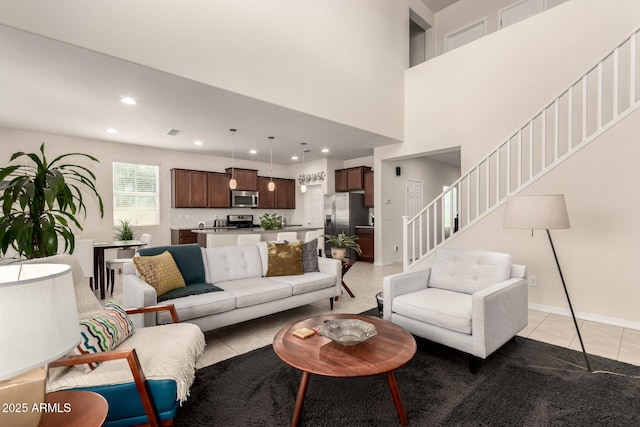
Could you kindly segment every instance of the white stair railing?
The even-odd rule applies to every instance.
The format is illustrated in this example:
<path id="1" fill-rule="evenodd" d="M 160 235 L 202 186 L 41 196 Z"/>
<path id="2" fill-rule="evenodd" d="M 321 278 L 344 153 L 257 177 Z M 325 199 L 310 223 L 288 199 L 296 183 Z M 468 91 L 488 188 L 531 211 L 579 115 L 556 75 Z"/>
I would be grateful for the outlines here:
<path id="1" fill-rule="evenodd" d="M 403 216 L 403 266 L 405 271 L 451 239 L 454 235 L 469 227 L 500 206 L 508 196 L 519 192 L 565 160 L 639 107 L 637 90 L 640 86 L 640 76 L 637 71 L 638 45 L 637 40 L 640 29 L 636 29 L 601 60 L 567 88 L 479 162 L 412 218 Z"/>

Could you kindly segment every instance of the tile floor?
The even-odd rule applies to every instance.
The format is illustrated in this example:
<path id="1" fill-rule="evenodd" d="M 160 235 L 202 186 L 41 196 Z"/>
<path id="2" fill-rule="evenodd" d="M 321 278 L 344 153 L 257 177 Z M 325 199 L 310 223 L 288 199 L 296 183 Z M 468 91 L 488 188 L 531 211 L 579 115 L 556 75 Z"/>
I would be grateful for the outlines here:
<path id="1" fill-rule="evenodd" d="M 330 312 L 328 300 L 316 303 L 206 333 L 207 348 L 199 363 L 200 367 L 207 366 L 266 345 L 271 344 L 274 336 L 283 326 L 296 320 Z M 593 354 L 640 366 L 640 331 L 588 321 L 578 321 L 587 352 Z M 380 267 L 359 261 L 345 276 L 345 282 L 357 297 L 352 298 L 346 293 L 334 304 L 334 312 L 358 313 L 376 307 L 375 294 L 382 290 L 383 277 L 402 271 L 401 264 Z M 520 336 L 580 351 L 580 346 L 571 317 L 529 310 L 529 325 L 519 333 Z M 121 301 L 121 276 L 117 276 L 113 299 Z"/>

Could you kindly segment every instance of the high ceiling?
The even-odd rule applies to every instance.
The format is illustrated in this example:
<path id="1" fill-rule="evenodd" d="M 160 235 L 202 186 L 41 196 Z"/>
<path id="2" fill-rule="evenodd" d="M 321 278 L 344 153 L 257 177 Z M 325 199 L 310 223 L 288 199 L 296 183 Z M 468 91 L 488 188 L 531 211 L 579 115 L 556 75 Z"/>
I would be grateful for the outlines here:
<path id="1" fill-rule="evenodd" d="M 230 126 L 237 129 L 234 140 L 236 158 L 268 162 L 269 136 L 273 136 L 273 163 L 288 165 L 296 162 L 290 158 L 296 154 L 301 158 L 301 142 L 307 142 L 305 160 L 327 157 L 344 160 L 373 155 L 373 147 L 399 142 L 389 138 L 250 98 L 128 62 L 0 25 L 0 51 L 3 55 L 0 70 L 0 127 L 30 130 L 39 132 L 195 152 L 230 158 L 231 146 Z M 125 105 L 119 100 L 128 95 L 137 101 L 137 105 Z M 177 136 L 165 135 L 171 129 L 180 130 Z M 106 128 L 116 128 L 117 134 L 106 133 Z M 193 145 L 196 140 L 203 141 L 201 146 Z M 329 148 L 329 153 L 322 153 L 321 148 Z M 257 154 L 248 153 L 253 148 Z"/>
<path id="2" fill-rule="evenodd" d="M 3 57 L 0 72 L 0 126 L 75 137 L 110 141 L 229 157 L 231 149 L 230 126 L 237 129 L 234 139 L 235 157 L 250 160 L 265 161 L 269 151 L 269 136 L 273 136 L 273 163 L 288 165 L 297 162 L 290 157 L 300 154 L 305 142 L 305 160 L 309 161 L 323 157 L 344 160 L 373 155 L 373 147 L 399 142 L 393 139 L 247 97 L 91 51 L 0 25 L 0 51 Z M 458 0 L 422 0 L 435 13 Z M 135 98 L 137 105 L 125 105 L 119 100 L 126 95 Z M 176 136 L 166 135 L 170 129 L 180 130 Z M 107 128 L 116 128 L 117 134 L 106 133 Z M 329 148 L 329 153 L 321 153 L 322 148 Z M 194 141 L 201 141 L 202 145 L 194 145 Z"/>

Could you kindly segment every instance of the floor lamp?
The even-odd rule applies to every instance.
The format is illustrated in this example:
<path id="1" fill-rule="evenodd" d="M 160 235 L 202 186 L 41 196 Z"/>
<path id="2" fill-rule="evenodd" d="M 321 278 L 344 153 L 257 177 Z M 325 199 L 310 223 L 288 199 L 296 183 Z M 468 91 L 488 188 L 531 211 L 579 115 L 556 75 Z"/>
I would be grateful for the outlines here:
<path id="1" fill-rule="evenodd" d="M 514 196 L 507 197 L 503 226 L 506 228 L 523 229 L 532 229 L 545 230 L 553 253 L 570 310 L 580 343 L 588 372 L 592 371 L 587 355 L 569 295 L 550 232 L 551 229 L 566 229 L 570 228 L 570 223 L 566 207 L 564 195 L 554 195 Z"/>

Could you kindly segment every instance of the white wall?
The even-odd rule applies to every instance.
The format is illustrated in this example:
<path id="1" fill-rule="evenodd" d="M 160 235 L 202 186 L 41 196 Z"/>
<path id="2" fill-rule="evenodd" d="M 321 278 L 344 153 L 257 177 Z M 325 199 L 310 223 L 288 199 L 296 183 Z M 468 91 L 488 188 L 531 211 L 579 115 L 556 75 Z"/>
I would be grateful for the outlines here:
<path id="1" fill-rule="evenodd" d="M 551 232 L 575 311 L 582 318 L 640 329 L 640 311 L 637 306 L 640 299 L 639 279 L 635 266 L 640 256 L 640 247 L 636 241 L 640 231 L 640 199 L 637 195 L 637 184 L 640 180 L 640 170 L 637 164 L 640 153 L 637 137 L 640 133 L 640 111 L 636 111 L 527 189 L 522 194 L 564 194 L 572 228 Z M 511 253 L 514 262 L 528 265 L 528 275 L 537 275 L 538 287 L 529 287 L 529 303 L 533 308 L 568 314 L 568 307 L 554 260 L 546 235 L 543 231 L 535 231 L 533 238 L 528 230 L 503 229 L 502 224 L 504 211 L 503 206 L 471 228 L 456 234 L 448 247 L 487 249 Z M 421 266 L 430 264 L 430 260 Z"/>
<path id="2" fill-rule="evenodd" d="M 380 168 L 384 161 L 405 158 L 457 146 L 461 147 L 462 174 L 468 170 L 552 99 L 558 95 L 575 79 L 591 67 L 640 23 L 640 2 L 629 0 L 606 2 L 594 0 L 572 0 L 533 17 L 407 70 L 405 74 L 405 142 L 374 149 L 375 168 Z M 383 197 L 379 191 L 383 180 L 392 179 L 392 170 L 389 175 L 382 174 L 375 177 L 375 207 L 377 218 L 382 207 L 380 201 Z M 386 229 L 376 231 L 376 246 L 391 244 L 397 231 Z M 378 252 L 382 258 L 376 258 L 376 262 L 387 263 L 383 251 Z"/>
<path id="3" fill-rule="evenodd" d="M 154 244 L 170 244 L 170 227 L 183 225 L 196 228 L 198 221 L 212 221 L 215 213 L 222 219 L 231 210 L 217 209 L 171 209 L 171 186 L 170 169 L 177 168 L 222 172 L 230 166 L 230 159 L 205 155 L 167 150 L 95 140 L 81 139 L 55 135 L 0 128 L 0 162 L 4 165 L 8 164 L 11 154 L 17 151 L 38 152 L 41 143 L 45 141 L 45 154 L 51 159 L 60 154 L 72 152 L 86 153 L 99 159 L 100 163 L 84 162 L 97 176 L 97 189 L 104 202 L 104 218 L 100 220 L 97 203 L 90 199 L 85 200 L 87 207 L 87 219 L 78 218 L 84 229 L 81 236 L 100 241 L 111 240 L 113 235 L 112 161 L 157 163 L 160 167 L 160 225 L 156 227 L 138 227 L 137 232 L 147 232 L 152 233 Z M 242 168 L 257 169 L 259 175 L 269 176 L 269 163 L 263 163 L 237 159 L 234 166 Z M 303 214 L 303 197 L 296 185 L 296 211 L 286 210 L 289 221 L 302 220 Z M 273 164 L 274 177 L 297 178 L 299 168 Z M 248 209 L 244 210 L 233 209 L 233 213 L 250 213 L 257 217 L 265 211 Z"/>
<path id="4" fill-rule="evenodd" d="M 521 1 L 522 0 L 459 0 L 451 6 L 440 11 L 435 14 L 434 37 L 436 55 L 441 55 L 444 51 L 444 40 L 447 35 L 466 28 L 474 23 L 484 19 L 486 23 L 486 35 L 499 30 L 499 15 L 500 11 Z M 546 0 L 546 6 L 548 9 L 570 0 Z"/>
<path id="5" fill-rule="evenodd" d="M 274 0 L 213 1 L 207 0 L 176 1 L 142 0 L 116 0 L 97 2 L 26 0 L 0 3 L 0 23 L 110 55 L 210 85 L 400 140 L 403 134 L 403 70 L 408 57 L 408 0 L 326 0 L 320 1 Z"/>
<path id="6" fill-rule="evenodd" d="M 380 169 L 382 176 L 386 177 L 380 184 L 374 183 L 374 185 L 381 185 L 381 192 L 383 199 L 379 201 L 380 207 L 375 209 L 376 218 L 375 257 L 376 264 L 388 264 L 402 261 L 402 216 L 407 215 L 407 180 L 422 181 L 423 189 L 423 200 L 427 203 L 441 193 L 444 186 L 453 183 L 460 175 L 460 168 L 432 160 L 426 157 L 411 159 L 383 162 Z M 382 230 L 386 237 L 378 245 L 378 236 Z M 398 165 L 401 169 L 401 176 L 396 176 L 395 171 Z M 377 198 L 374 203 L 378 206 Z M 396 245 L 398 250 L 393 250 Z"/>

